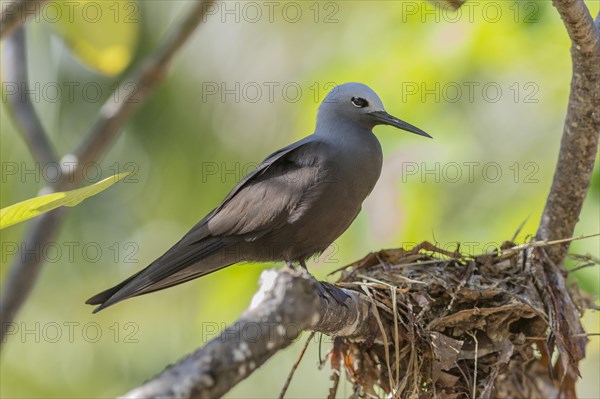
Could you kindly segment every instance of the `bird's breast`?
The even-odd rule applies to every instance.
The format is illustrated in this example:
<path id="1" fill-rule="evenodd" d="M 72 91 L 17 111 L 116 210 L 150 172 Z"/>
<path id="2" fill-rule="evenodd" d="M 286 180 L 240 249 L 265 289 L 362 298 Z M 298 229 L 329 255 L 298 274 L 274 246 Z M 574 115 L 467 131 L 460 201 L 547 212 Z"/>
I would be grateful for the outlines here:
<path id="1" fill-rule="evenodd" d="M 371 191 L 379 178 L 382 167 L 382 152 L 380 144 L 374 135 L 371 133 L 365 137 L 361 137 L 357 144 L 355 139 L 349 138 L 348 141 L 342 144 L 342 150 L 335 159 L 334 174 L 338 176 L 343 189 L 348 195 L 362 198 L 361 202 Z"/>
<path id="2" fill-rule="evenodd" d="M 326 155 L 320 162 L 318 169 L 318 176 L 314 185 L 307 190 L 299 204 L 291 213 L 288 221 L 294 230 L 293 239 L 302 253 L 294 254 L 293 258 L 299 258 L 323 251 L 349 227 L 360 211 L 363 202 L 372 190 L 380 175 L 382 164 L 381 149 L 378 142 L 366 144 L 359 148 L 353 145 L 350 151 L 340 151 L 339 147 Z"/>

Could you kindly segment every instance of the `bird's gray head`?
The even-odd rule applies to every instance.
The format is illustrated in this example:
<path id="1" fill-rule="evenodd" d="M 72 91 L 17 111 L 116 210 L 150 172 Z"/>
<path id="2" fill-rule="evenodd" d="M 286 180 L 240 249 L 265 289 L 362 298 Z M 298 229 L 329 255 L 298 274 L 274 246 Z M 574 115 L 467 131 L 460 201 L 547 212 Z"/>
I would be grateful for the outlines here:
<path id="1" fill-rule="evenodd" d="M 369 87 L 361 83 L 350 82 L 334 87 L 328 94 L 321 104 L 319 108 L 317 119 L 317 131 L 321 127 L 331 124 L 341 124 L 345 122 L 355 125 L 361 126 L 370 130 L 375 126 L 383 124 L 393 126 L 397 128 L 427 137 L 432 137 L 420 129 L 401 120 L 387 113 L 378 95 Z"/>

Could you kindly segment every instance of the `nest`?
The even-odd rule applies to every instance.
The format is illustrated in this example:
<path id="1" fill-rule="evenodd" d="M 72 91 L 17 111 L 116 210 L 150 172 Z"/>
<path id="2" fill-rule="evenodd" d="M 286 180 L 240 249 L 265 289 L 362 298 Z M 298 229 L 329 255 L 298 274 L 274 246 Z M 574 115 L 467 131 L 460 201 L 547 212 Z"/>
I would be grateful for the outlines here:
<path id="1" fill-rule="evenodd" d="M 579 317 L 591 302 L 572 287 L 568 292 L 560 292 L 560 284 L 552 277 L 553 270 L 539 245 L 516 246 L 508 241 L 495 253 L 475 256 L 446 252 L 426 242 L 409 251 L 401 249 L 385 250 L 372 254 L 342 270 L 338 285 L 367 295 L 371 300 L 379 334 L 368 341 L 359 342 L 337 337 L 330 355 L 334 384 L 329 396 L 334 397 L 342 367 L 354 387 L 354 397 L 432 398 L 490 398 L 575 397 L 575 382 L 578 374 L 577 363 L 583 356 L 587 339 L 579 323 Z"/>

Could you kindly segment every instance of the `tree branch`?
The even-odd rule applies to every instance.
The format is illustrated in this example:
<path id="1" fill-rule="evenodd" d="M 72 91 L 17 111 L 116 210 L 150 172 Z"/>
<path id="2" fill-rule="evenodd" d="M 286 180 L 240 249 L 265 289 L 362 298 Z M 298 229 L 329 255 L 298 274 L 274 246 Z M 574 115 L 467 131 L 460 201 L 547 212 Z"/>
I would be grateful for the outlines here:
<path id="1" fill-rule="evenodd" d="M 378 334 L 378 328 L 370 300 L 365 295 L 349 290 L 343 290 L 350 298 L 346 299 L 344 307 L 331 298 L 325 299 L 319 295 L 315 279 L 303 270 L 293 271 L 284 269 L 279 271 L 267 270 L 261 276 L 261 287 L 254 297 L 250 306 L 235 323 L 227 328 L 216 338 L 141 386 L 125 394 L 123 398 L 175 398 L 220 397 L 253 372 L 278 351 L 285 348 L 295 341 L 303 330 L 310 330 L 333 336 L 343 336 L 361 340 L 374 339 Z"/>
<path id="2" fill-rule="evenodd" d="M 42 7 L 48 0 L 18 0 L 16 1 L 3 1 L 1 5 L 0 14 L 0 39 L 10 34 L 22 25 L 23 25 L 26 20 L 29 16 L 37 14 Z"/>
<path id="3" fill-rule="evenodd" d="M 12 266 L 5 279 L 0 298 L 0 320 L 1 324 L 0 337 L 0 349 L 5 342 L 7 332 L 21 307 L 29 296 L 37 280 L 43 261 L 43 247 L 54 240 L 58 233 L 62 222 L 66 214 L 66 208 L 63 207 L 47 213 L 33 220 L 18 253 L 14 258 Z"/>
<path id="4" fill-rule="evenodd" d="M 600 57 L 600 41 L 599 32 L 583 0 L 553 0 L 554 5 L 560 14 L 572 42 L 571 52 L 573 68 L 570 97 L 558 161 L 552 185 L 543 213 L 537 235 L 538 239 L 549 240 L 568 238 L 572 236 L 589 186 L 596 156 L 600 131 Z M 549 256 L 553 263 L 560 267 L 564 261 L 569 243 L 549 249 Z"/>
<path id="5" fill-rule="evenodd" d="M 35 159 L 38 163 L 37 167 L 41 171 L 45 165 L 58 162 L 56 154 L 34 108 L 29 94 L 28 83 L 25 33 L 23 27 L 19 27 L 14 33 L 9 36 L 4 44 L 2 62 L 5 83 L 13 85 L 12 92 L 5 91 L 8 111 L 12 114 L 17 129 L 25 139 Z M 8 329 L 18 310 L 27 298 L 34 285 L 41 266 L 42 248 L 36 247 L 38 243 L 52 241 L 57 233 L 65 213 L 64 210 L 55 210 L 35 220 L 27 234 L 20 252 L 15 259 L 13 266 L 7 276 L 0 298 L 0 337 L 2 343 Z M 36 251 L 35 255 L 31 254 L 32 249 Z"/>
<path id="6" fill-rule="evenodd" d="M 5 40 L 2 60 L 3 80 L 7 88 L 5 92 L 9 112 L 11 113 L 17 128 L 24 137 L 34 157 L 39 164 L 37 168 L 42 169 L 46 164 L 56 163 L 58 159 L 31 101 L 28 79 L 26 49 L 24 28 L 20 27 Z"/>
<path id="7" fill-rule="evenodd" d="M 552 184 L 536 235 L 537 240 L 554 240 L 572 237 L 591 181 L 599 141 L 600 129 L 600 32 L 583 0 L 552 0 L 560 15 L 572 42 L 571 55 L 573 66 L 570 95 L 558 160 Z M 553 330 L 557 337 L 563 373 L 560 377 L 574 382 L 578 375 L 578 363 L 584 357 L 587 339 L 580 321 L 580 314 L 567 287 L 562 266 L 569 247 L 568 243 L 546 248 L 541 252 L 546 261 L 533 267 L 538 276 L 549 284 L 559 295 L 549 295 L 545 297 L 546 306 L 556 323 Z"/>
<path id="8" fill-rule="evenodd" d="M 144 60 L 141 65 L 131 76 L 129 83 L 124 83 L 119 86 L 117 94 L 111 95 L 109 100 L 101 108 L 99 118 L 75 153 L 78 162 L 76 167 L 63 172 L 59 181 L 53 188 L 57 190 L 70 189 L 79 184 L 83 175 L 80 171 L 88 164 L 97 161 L 108 149 L 128 119 L 150 95 L 152 91 L 164 78 L 166 69 L 176 53 L 189 38 L 193 31 L 203 19 L 213 0 L 196 3 L 158 49 Z M 6 278 L 0 299 L 0 342 L 5 343 L 5 335 L 20 308 L 28 297 L 34 285 L 44 260 L 42 253 L 46 245 L 54 239 L 66 214 L 64 208 L 39 216 L 31 226 Z M 27 132 L 28 137 L 37 137 L 33 133 Z M 115 97 L 120 101 L 114 102 Z"/>
<path id="9" fill-rule="evenodd" d="M 183 21 L 178 25 L 156 52 L 143 61 L 135 71 L 120 84 L 115 93 L 102 107 L 100 111 L 101 116 L 92 127 L 83 141 L 74 152 L 79 168 L 99 159 L 118 135 L 120 128 L 137 109 L 154 89 L 165 77 L 168 66 L 176 53 L 189 38 L 195 29 L 205 17 L 207 12 L 214 0 L 198 2 L 188 13 Z M 74 170 L 75 178 L 82 175 L 78 170 Z M 114 103 L 114 97 L 120 100 Z M 70 177 L 69 181 L 75 180 Z"/>

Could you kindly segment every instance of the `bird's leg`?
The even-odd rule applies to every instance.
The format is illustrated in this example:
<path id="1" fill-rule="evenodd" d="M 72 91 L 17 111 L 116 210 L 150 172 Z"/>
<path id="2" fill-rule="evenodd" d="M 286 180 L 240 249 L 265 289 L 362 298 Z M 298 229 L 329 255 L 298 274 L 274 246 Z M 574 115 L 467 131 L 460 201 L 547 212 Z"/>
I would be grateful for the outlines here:
<path id="1" fill-rule="evenodd" d="M 302 268 L 308 272 L 308 269 L 306 264 L 304 260 L 300 260 L 299 263 Z"/>
<path id="2" fill-rule="evenodd" d="M 332 297 L 342 306 L 346 307 L 345 300 L 350 297 L 344 291 L 330 283 L 322 281 L 317 281 L 317 288 L 320 296 L 329 302 L 329 296 L 325 293 L 328 293 Z M 301 260 L 298 264 L 308 272 L 308 270 L 305 261 Z"/>

